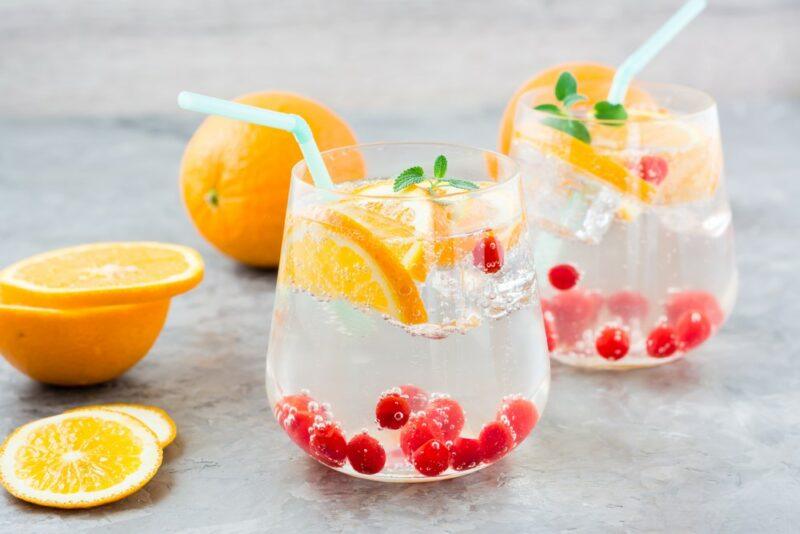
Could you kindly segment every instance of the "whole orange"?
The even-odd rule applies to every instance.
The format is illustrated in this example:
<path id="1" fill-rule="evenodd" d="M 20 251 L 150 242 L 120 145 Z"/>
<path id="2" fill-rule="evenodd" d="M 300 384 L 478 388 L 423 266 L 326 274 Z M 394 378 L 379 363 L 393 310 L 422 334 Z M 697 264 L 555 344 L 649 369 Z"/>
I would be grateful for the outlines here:
<path id="1" fill-rule="evenodd" d="M 291 133 L 225 118 L 212 116 L 206 119 L 193 135 L 184 153 L 180 178 L 183 198 L 190 215 L 199 232 L 220 251 L 241 262 L 257 267 L 274 267 L 278 265 L 290 180 L 291 168 L 303 157 Z M 355 136 L 347 124 L 330 109 L 306 97 L 284 92 L 262 92 L 241 96 L 235 101 L 280 112 L 297 114 L 307 121 L 321 150 L 356 144 Z"/>
<path id="2" fill-rule="evenodd" d="M 614 68 L 602 64 L 579 62 L 568 62 L 543 70 L 525 82 L 517 89 L 505 108 L 499 129 L 498 150 L 507 155 L 510 148 L 516 105 L 518 100 L 525 92 L 535 89 L 546 87 L 554 88 L 557 81 L 562 72 L 568 71 L 576 78 L 578 85 L 578 92 L 586 96 L 589 103 L 593 104 L 606 98 L 615 72 Z M 652 99 L 647 93 L 639 88 L 632 86 L 627 93 L 624 103 L 627 106 L 638 104 L 651 103 Z"/>

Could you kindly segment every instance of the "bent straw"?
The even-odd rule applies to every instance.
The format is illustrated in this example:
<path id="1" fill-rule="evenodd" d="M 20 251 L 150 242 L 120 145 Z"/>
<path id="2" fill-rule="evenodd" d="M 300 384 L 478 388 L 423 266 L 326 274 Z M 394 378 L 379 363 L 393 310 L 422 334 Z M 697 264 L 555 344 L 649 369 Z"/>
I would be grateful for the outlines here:
<path id="1" fill-rule="evenodd" d="M 333 190 L 333 183 L 323 160 L 308 123 L 299 115 L 283 113 L 186 91 L 182 91 L 178 96 L 178 105 L 183 109 L 211 115 L 216 115 L 246 122 L 278 129 L 292 133 L 300 148 L 314 183 L 318 188 Z"/>
<path id="2" fill-rule="evenodd" d="M 689 0 L 662 26 L 643 44 L 624 61 L 616 72 L 614 76 L 607 100 L 611 103 L 616 104 L 620 103 L 624 100 L 629 86 L 635 75 L 642 70 L 651 59 L 698 15 L 704 10 L 707 4 L 706 0 Z"/>

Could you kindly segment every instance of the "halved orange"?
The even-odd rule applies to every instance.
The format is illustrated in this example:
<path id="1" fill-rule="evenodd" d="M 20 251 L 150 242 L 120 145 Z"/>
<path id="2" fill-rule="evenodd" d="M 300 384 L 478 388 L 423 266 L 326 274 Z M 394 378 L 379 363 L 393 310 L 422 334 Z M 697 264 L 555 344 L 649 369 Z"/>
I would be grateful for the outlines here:
<path id="1" fill-rule="evenodd" d="M 319 298 L 332 299 L 343 299 L 357 306 L 365 307 L 387 315 L 405 324 L 419 324 L 427 321 L 427 311 L 410 272 L 373 231 L 343 210 L 332 207 L 324 207 L 289 216 L 278 284 L 286 284 L 306 291 Z"/>
<path id="2" fill-rule="evenodd" d="M 150 242 L 115 242 L 90 244 L 57 250 L 33 256 L 17 263 L 0 272 L 0 288 L 5 303 L 58 308 L 69 308 L 139 303 L 166 299 L 193 288 L 202 280 L 204 267 L 201 256 L 191 248 L 170 244 Z"/>
<path id="3" fill-rule="evenodd" d="M 126 414 L 104 409 L 92 409 L 62 414 L 34 421 L 18 428 L 7 438 L 0 449 L 0 483 L 13 495 L 28 502 L 59 508 L 88 508 L 119 500 L 139 490 L 154 476 L 162 462 L 163 454 L 155 434 L 137 419 Z"/>

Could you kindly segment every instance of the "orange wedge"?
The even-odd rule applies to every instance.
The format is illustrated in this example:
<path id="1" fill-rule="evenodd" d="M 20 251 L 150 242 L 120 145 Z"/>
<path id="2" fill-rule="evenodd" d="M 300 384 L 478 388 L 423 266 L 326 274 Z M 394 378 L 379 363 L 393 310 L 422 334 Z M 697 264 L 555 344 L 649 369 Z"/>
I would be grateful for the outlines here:
<path id="1" fill-rule="evenodd" d="M 375 232 L 348 214 L 346 209 L 322 208 L 290 216 L 286 233 L 279 282 L 304 290 L 319 298 L 334 299 L 341 298 L 357 306 L 365 307 L 387 315 L 405 324 L 419 324 L 427 321 L 427 311 L 410 272 Z"/>
<path id="2" fill-rule="evenodd" d="M 0 482 L 9 493 L 25 501 L 58 508 L 88 508 L 119 500 L 139 490 L 154 476 L 162 462 L 163 454 L 155 434 L 137 419 L 125 414 L 103 409 L 92 409 L 67 413 L 34 421 L 15 430 L 0 447 Z"/>
<path id="3" fill-rule="evenodd" d="M 188 247 L 154 242 L 122 242 L 118 243 L 98 243 L 56 250 L 31 257 L 9 267 L 0 273 L 0 286 L 4 302 L 23 305 L 62 308 L 140 303 L 166 299 L 193 288 L 203 279 L 203 261 L 199 254 Z"/>

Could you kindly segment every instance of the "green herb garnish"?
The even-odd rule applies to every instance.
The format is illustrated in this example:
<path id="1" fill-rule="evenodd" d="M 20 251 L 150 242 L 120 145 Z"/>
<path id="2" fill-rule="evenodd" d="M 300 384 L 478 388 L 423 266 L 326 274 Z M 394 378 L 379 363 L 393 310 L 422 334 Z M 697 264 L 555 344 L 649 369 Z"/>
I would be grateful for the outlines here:
<path id="1" fill-rule="evenodd" d="M 479 189 L 475 182 L 453 178 L 446 178 L 447 164 L 447 158 L 443 155 L 439 155 L 435 161 L 433 169 L 433 177 L 425 176 L 424 170 L 421 166 L 417 166 L 409 168 L 400 173 L 395 179 L 393 187 L 394 192 L 399 192 L 411 186 L 427 181 L 429 193 L 434 194 L 438 188 L 444 185 L 449 185 L 460 189 L 471 190 Z"/>
<path id="2" fill-rule="evenodd" d="M 555 96 L 560 104 L 543 104 L 533 108 L 555 116 L 551 118 L 546 118 L 542 122 L 588 144 L 591 144 L 591 136 L 586 126 L 573 113 L 571 109 L 575 103 L 588 99 L 583 95 L 578 93 L 577 81 L 570 72 L 561 72 L 555 87 Z M 594 116 L 604 124 L 611 126 L 621 126 L 628 117 L 626 110 L 622 104 L 613 104 L 607 101 L 602 101 L 595 104 L 594 109 Z"/>
<path id="3" fill-rule="evenodd" d="M 554 115 L 554 117 L 543 119 L 543 123 L 574 137 L 588 144 L 591 140 L 590 133 L 583 123 L 576 119 L 572 113 L 571 108 L 575 103 L 586 100 L 586 96 L 577 93 L 577 81 L 570 72 L 561 72 L 555 87 L 555 95 L 560 104 L 544 104 L 538 105 L 533 109 Z"/>

